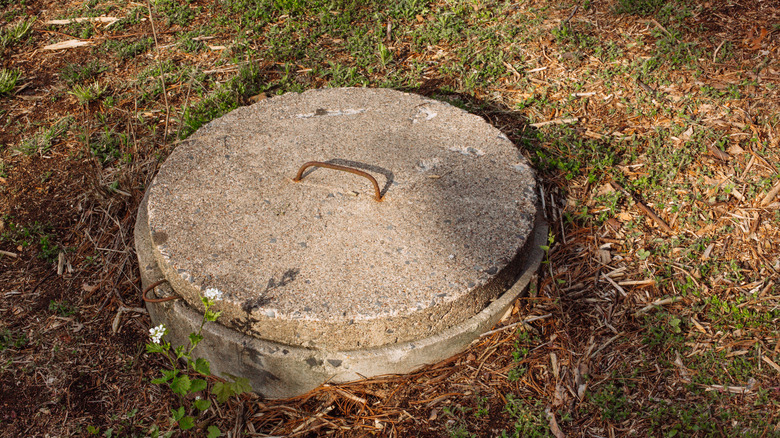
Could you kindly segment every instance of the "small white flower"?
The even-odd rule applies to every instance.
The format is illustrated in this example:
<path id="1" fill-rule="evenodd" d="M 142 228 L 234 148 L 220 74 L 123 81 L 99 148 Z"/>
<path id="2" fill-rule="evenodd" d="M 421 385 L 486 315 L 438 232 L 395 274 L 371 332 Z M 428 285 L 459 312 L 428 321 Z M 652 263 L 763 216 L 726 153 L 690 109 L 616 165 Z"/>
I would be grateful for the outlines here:
<path id="1" fill-rule="evenodd" d="M 222 292 L 215 288 L 207 288 L 204 293 L 204 297 L 211 300 L 217 301 L 221 300 L 223 296 Z"/>
<path id="2" fill-rule="evenodd" d="M 200 400 L 201 398 L 201 396 L 197 395 L 195 398 L 195 400 Z"/>
<path id="3" fill-rule="evenodd" d="M 157 326 L 150 329 L 149 331 L 152 342 L 159 344 L 162 338 L 166 331 L 165 325 L 161 324 Z"/>

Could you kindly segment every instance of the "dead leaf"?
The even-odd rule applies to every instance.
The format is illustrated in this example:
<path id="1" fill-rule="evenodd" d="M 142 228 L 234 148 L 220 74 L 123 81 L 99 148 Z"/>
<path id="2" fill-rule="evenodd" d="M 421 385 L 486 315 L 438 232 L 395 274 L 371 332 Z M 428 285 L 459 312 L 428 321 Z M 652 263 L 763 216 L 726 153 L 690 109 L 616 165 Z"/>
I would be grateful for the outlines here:
<path id="1" fill-rule="evenodd" d="M 679 136 L 680 140 L 685 141 L 690 140 L 693 134 L 693 126 L 691 126 Z"/>
<path id="2" fill-rule="evenodd" d="M 554 414 L 548 408 L 545 409 L 545 413 L 548 418 L 550 429 L 553 435 L 557 438 L 565 438 L 565 434 L 561 430 L 557 422 Z"/>
<path id="3" fill-rule="evenodd" d="M 741 155 L 745 153 L 745 150 L 742 148 L 737 144 L 733 144 L 728 148 L 727 152 L 732 155 L 737 156 Z"/>
<path id="4" fill-rule="evenodd" d="M 582 363 L 576 368 L 575 380 L 575 384 L 577 388 L 577 396 L 581 401 L 587 388 L 587 384 L 586 379 L 588 371 L 588 367 L 586 363 Z"/>
<path id="5" fill-rule="evenodd" d="M 598 189 L 597 195 L 600 196 L 606 195 L 615 191 L 614 187 L 608 182 L 607 182 Z"/>
<path id="6" fill-rule="evenodd" d="M 86 283 L 83 283 L 82 288 L 83 291 L 89 293 L 91 293 L 98 289 L 99 285 L 90 285 Z"/>
<path id="7" fill-rule="evenodd" d="M 614 218 L 609 218 L 606 223 L 615 233 L 619 232 L 622 227 L 621 223 L 619 221 Z"/>
<path id="8" fill-rule="evenodd" d="M 752 50 L 756 50 L 760 49 L 764 38 L 768 35 L 768 30 L 765 28 L 763 26 L 760 30 L 758 35 L 754 38 L 748 38 L 748 44 L 750 44 L 749 48 Z"/>
<path id="9" fill-rule="evenodd" d="M 565 394 L 566 394 L 562 385 L 558 384 L 557 386 L 556 384 L 555 393 L 554 391 L 552 406 L 555 407 L 559 407 L 563 405 L 564 403 L 564 398 Z"/>
<path id="10" fill-rule="evenodd" d="M 717 159 L 724 161 L 728 161 L 731 157 L 728 153 L 722 151 L 714 145 L 717 143 L 713 143 L 708 146 L 708 150 L 710 154 L 711 155 Z"/>
<path id="11" fill-rule="evenodd" d="M 259 94 L 249 97 L 249 99 L 248 100 L 253 103 L 257 103 L 258 102 L 266 99 L 267 97 L 268 96 L 264 93 L 259 93 Z"/>
<path id="12" fill-rule="evenodd" d="M 71 39 L 73 40 L 68 40 L 53 44 L 48 45 L 42 48 L 45 50 L 58 50 L 74 48 L 84 46 L 92 45 L 93 42 L 85 40 Z"/>
<path id="13" fill-rule="evenodd" d="M 418 23 L 423 23 L 424 21 L 424 17 L 422 15 L 418 14 L 417 13 L 416 17 L 415 17 Z"/>

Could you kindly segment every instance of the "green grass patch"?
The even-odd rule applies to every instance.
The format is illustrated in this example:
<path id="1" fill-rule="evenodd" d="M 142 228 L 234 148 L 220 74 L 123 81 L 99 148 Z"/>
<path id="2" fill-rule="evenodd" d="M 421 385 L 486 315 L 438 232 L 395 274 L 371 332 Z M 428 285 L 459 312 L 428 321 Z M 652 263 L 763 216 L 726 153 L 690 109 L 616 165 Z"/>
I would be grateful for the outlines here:
<path id="1" fill-rule="evenodd" d="M 68 93 L 76 97 L 80 104 L 84 105 L 96 101 L 102 97 L 106 90 L 105 88 L 101 86 L 97 81 L 91 84 L 83 86 L 79 84 L 74 85 Z"/>
<path id="2" fill-rule="evenodd" d="M 103 72 L 107 71 L 108 67 L 104 63 L 95 59 L 85 63 L 81 62 L 75 63 L 70 63 L 64 66 L 59 72 L 60 79 L 64 80 L 69 86 L 71 86 L 93 80 L 99 76 Z"/>
<path id="3" fill-rule="evenodd" d="M 7 224 L 7 230 L 0 235 L 0 241 L 8 242 L 24 248 L 37 248 L 38 252 L 38 258 L 46 261 L 50 263 L 56 260 L 60 251 L 60 247 L 54 242 L 56 238 L 51 232 L 51 228 L 38 222 L 34 222 L 26 227 L 9 221 Z"/>
<path id="4" fill-rule="evenodd" d="M 106 51 L 120 60 L 127 60 L 132 59 L 139 55 L 143 54 L 150 50 L 154 44 L 153 36 L 131 41 L 118 41 L 112 40 L 107 42 L 104 47 Z"/>
<path id="5" fill-rule="evenodd" d="M 16 86 L 18 81 L 21 76 L 21 72 L 16 70 L 8 69 L 0 69 L 0 95 L 10 94 Z"/>
<path id="6" fill-rule="evenodd" d="M 0 30 L 0 46 L 4 48 L 20 43 L 26 39 L 31 34 L 32 26 L 35 21 L 35 18 L 27 20 L 24 19 L 4 29 Z"/>
<path id="7" fill-rule="evenodd" d="M 23 332 L 8 329 L 0 330 L 0 352 L 1 352 L 7 349 L 17 349 L 24 348 L 29 342 L 26 336 Z"/>
<path id="8" fill-rule="evenodd" d="M 669 1 L 667 0 L 618 0 L 614 7 L 614 12 L 618 14 L 627 14 L 644 16 L 653 14 L 659 10 Z"/>
<path id="9" fill-rule="evenodd" d="M 47 153 L 55 142 L 68 131 L 75 120 L 73 116 L 66 116 L 59 120 L 49 127 L 39 129 L 33 137 L 23 140 L 16 150 L 27 155 L 32 155 L 38 153 L 43 154 Z"/>
<path id="10" fill-rule="evenodd" d="M 126 151 L 129 140 L 127 134 L 118 133 L 113 130 L 106 127 L 102 132 L 98 134 L 96 138 L 90 140 L 89 145 L 91 153 L 96 157 L 104 164 L 110 163 L 118 159 L 126 156 Z"/>
<path id="11" fill-rule="evenodd" d="M 227 113 L 241 105 L 246 99 L 270 88 L 265 77 L 260 71 L 257 65 L 250 64 L 241 68 L 236 76 L 229 81 L 210 92 L 200 101 L 185 110 L 182 122 L 183 126 L 180 136 L 184 139 L 202 126 L 210 121 Z"/>

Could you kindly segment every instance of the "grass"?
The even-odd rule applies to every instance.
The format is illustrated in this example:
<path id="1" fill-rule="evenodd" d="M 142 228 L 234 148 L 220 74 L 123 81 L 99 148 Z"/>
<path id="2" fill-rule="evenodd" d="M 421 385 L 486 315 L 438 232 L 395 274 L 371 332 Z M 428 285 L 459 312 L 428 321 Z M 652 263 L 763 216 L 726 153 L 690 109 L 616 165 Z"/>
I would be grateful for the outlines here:
<path id="1" fill-rule="evenodd" d="M 90 81 L 94 81 L 100 74 L 108 70 L 108 67 L 104 64 L 96 60 L 92 60 L 86 63 L 79 62 L 75 63 L 70 63 L 61 69 L 59 73 L 61 79 L 65 81 L 68 85 L 72 86 Z"/>
<path id="2" fill-rule="evenodd" d="M 0 47 L 5 48 L 21 43 L 31 34 L 32 29 L 35 19 L 33 18 L 28 20 L 23 19 L 12 25 L 4 29 L 0 30 Z"/>
<path id="3" fill-rule="evenodd" d="M 38 222 L 35 222 L 27 226 L 23 226 L 10 222 L 7 224 L 8 230 L 0 234 L 0 241 L 7 242 L 22 248 L 35 248 L 37 251 L 37 257 L 42 260 L 51 263 L 55 261 L 60 251 L 60 247 L 54 242 L 56 238 L 51 232 L 51 228 Z"/>
<path id="4" fill-rule="evenodd" d="M 57 121 L 49 127 L 39 129 L 35 135 L 22 141 L 16 150 L 26 155 L 41 154 L 46 154 L 51 148 L 55 141 L 56 141 L 68 131 L 75 120 L 72 116 L 66 116 Z"/>
<path id="5" fill-rule="evenodd" d="M 82 86 L 83 85 L 77 84 L 73 85 L 72 89 L 67 93 L 76 97 L 79 103 L 83 105 L 99 100 L 107 90 L 97 82 L 91 84 Z"/>
<path id="6" fill-rule="evenodd" d="M 0 74 L 0 114 L 3 130 L 0 170 L 0 214 L 12 214 L 24 227 L 5 218 L 1 249 L 30 258 L 0 257 L 9 290 L 29 290 L 52 270 L 50 265 L 65 246 L 76 273 L 45 280 L 23 306 L 0 295 L 0 308 L 9 310 L 8 330 L 0 331 L 3 364 L 21 349 L 43 374 L 54 368 L 78 368 L 76 357 L 91 352 L 106 376 L 79 387 L 70 376 L 55 374 L 48 398 L 71 393 L 90 400 L 111 400 L 100 407 L 112 415 L 95 416 L 72 399 L 68 416 L 53 409 L 63 429 L 43 431 L 61 437 L 88 431 L 143 435 L 154 418 L 165 433 L 171 394 L 150 391 L 142 383 L 151 362 L 136 347 L 146 339 L 146 317 L 117 316 L 119 296 L 126 307 L 138 305 L 137 268 L 131 253 L 132 217 L 157 167 L 177 144 L 210 121 L 244 105 L 287 92 L 342 86 L 390 87 L 431 96 L 481 116 L 508 135 L 536 168 L 553 232 L 540 280 L 507 324 L 528 314 L 553 316 L 485 339 L 451 363 L 386 385 L 375 382 L 337 388 L 359 398 L 345 398 L 331 386 L 303 401 L 227 406 L 214 421 L 235 424 L 239 412 L 253 411 L 242 420 L 268 435 L 335 433 L 387 434 L 364 413 L 360 398 L 392 421 L 400 437 L 423 431 L 438 436 L 551 436 L 551 414 L 566 435 L 619 436 L 632 430 L 639 436 L 773 435 L 778 399 L 774 389 L 777 329 L 778 209 L 760 202 L 778 181 L 776 65 L 761 53 L 777 49 L 773 10 L 752 11 L 744 5 L 680 0 L 617 0 L 609 2 L 355 0 L 158 0 L 150 2 L 159 43 L 156 48 L 146 4 L 123 6 L 106 0 L 51 6 L 53 17 L 113 15 L 121 19 L 110 26 L 86 22 L 38 31 L 22 6 L 5 2 L 0 40 L 6 61 Z M 56 38 L 49 30 L 96 41 L 94 47 L 55 53 L 37 52 L 35 64 L 58 74 L 50 75 L 24 62 L 24 55 Z M 39 321 L 85 315 L 95 319 L 83 329 L 96 341 L 66 348 L 65 335 Z M 31 389 L 38 384 L 14 360 L 2 368 Z M 639 207 L 641 202 L 674 230 L 668 234 Z M 77 293 L 65 301 L 52 293 L 72 284 Z M 747 394 L 727 394 L 723 388 L 749 385 L 756 383 Z M 111 288 L 110 298 L 89 291 L 96 284 Z M 44 401 L 32 400 L 35 409 L 17 418 L 30 419 Z M 324 418 L 330 423 L 301 424 L 301 418 Z M 70 365 L 56 367 L 40 357 L 54 357 Z M 327 415 L 316 409 L 327 402 L 337 407 Z M 712 147 L 729 155 L 726 160 L 712 156 Z M 111 384 L 121 389 L 122 398 L 109 395 Z M 11 432 L 20 435 L 35 424 L 27 423 Z M 133 396 L 153 393 L 155 404 Z M 35 332 L 35 343 L 16 341 Z M 722 44 L 722 33 L 740 37 Z M 55 236 L 52 230 L 71 230 L 67 236 Z M 139 409 L 130 421 L 128 405 Z M 132 371 L 116 370 L 116 360 Z"/>
<path id="7" fill-rule="evenodd" d="M 3 328 L 5 329 L 0 330 L 0 353 L 7 349 L 17 349 L 24 348 L 28 343 L 28 339 L 24 333 L 7 329 Z"/>
<path id="8" fill-rule="evenodd" d="M 0 69 L 0 95 L 12 94 L 12 92 L 17 85 L 18 80 L 21 76 L 21 72 L 14 70 L 4 69 Z"/>

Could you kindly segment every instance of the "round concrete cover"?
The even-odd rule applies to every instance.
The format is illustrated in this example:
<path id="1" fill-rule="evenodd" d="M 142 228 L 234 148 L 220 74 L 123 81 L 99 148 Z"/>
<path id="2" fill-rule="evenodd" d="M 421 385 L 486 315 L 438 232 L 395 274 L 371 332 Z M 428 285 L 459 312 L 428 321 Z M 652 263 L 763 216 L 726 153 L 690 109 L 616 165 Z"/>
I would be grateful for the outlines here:
<path id="1" fill-rule="evenodd" d="M 502 133 L 479 118 L 448 104 L 392 90 L 351 88 L 314 90 L 299 94 L 291 93 L 236 110 L 204 127 L 173 152 L 160 170 L 148 192 L 148 221 L 157 264 L 178 294 L 193 307 L 201 309 L 200 296 L 208 288 L 217 288 L 225 296 L 216 308 L 224 312 L 219 322 L 245 334 L 284 344 L 338 351 L 371 347 L 429 337 L 474 316 L 508 287 L 517 273 L 518 252 L 531 232 L 535 215 L 534 175 L 515 147 Z M 308 168 L 301 182 L 292 181 L 301 166 L 313 160 L 353 167 L 374 175 L 383 191 L 382 202 L 376 202 L 371 182 L 360 176 L 321 167 Z"/>

